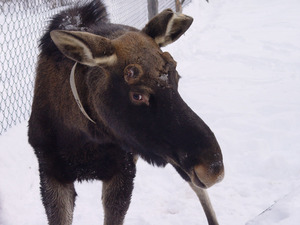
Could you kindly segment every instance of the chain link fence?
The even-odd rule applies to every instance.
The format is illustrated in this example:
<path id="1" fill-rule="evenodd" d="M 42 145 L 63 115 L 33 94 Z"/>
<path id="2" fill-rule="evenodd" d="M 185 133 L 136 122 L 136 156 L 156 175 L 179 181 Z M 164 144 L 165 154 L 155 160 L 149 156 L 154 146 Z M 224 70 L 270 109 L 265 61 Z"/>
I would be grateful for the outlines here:
<path id="1" fill-rule="evenodd" d="M 46 27 L 51 17 L 58 12 L 79 2 L 84 2 L 79 0 L 0 0 L 0 135 L 14 125 L 28 119 L 30 114 L 33 92 L 35 68 L 38 52 L 38 41 Z M 171 8 L 175 11 L 175 0 L 108 0 L 104 1 L 108 8 L 108 12 L 112 22 L 130 25 L 138 28 L 142 28 L 148 20 L 148 1 L 156 1 L 158 4 L 158 13 L 166 8 Z M 184 1 L 184 5 L 188 4 L 191 0 Z"/>

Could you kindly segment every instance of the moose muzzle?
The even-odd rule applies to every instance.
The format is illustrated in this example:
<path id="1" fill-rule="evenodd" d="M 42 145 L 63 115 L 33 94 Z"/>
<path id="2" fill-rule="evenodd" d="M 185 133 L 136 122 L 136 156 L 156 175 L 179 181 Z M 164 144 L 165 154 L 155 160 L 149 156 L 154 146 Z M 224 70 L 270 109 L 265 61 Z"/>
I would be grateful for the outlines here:
<path id="1" fill-rule="evenodd" d="M 218 161 L 208 165 L 196 165 L 190 173 L 190 177 L 192 182 L 197 186 L 203 188 L 208 188 L 217 183 L 221 181 L 224 177 L 224 166 L 222 161 Z"/>

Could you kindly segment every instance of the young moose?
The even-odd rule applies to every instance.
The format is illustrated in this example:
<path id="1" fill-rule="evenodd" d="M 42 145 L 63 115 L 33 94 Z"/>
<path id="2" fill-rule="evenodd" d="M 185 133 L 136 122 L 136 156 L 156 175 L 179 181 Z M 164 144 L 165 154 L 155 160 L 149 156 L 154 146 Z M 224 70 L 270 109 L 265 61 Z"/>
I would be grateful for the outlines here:
<path id="1" fill-rule="evenodd" d="M 176 40 L 188 29 L 192 22 L 192 18 L 181 14 L 177 14 L 168 9 L 155 16 L 141 31 L 128 26 L 113 24 L 108 21 L 105 8 L 99 0 L 95 0 L 88 4 L 67 10 L 55 16 L 52 20 L 49 28 L 41 40 L 31 117 L 29 123 L 29 141 L 33 148 L 38 159 L 42 199 L 50 225 L 71 225 L 76 195 L 73 182 L 94 179 L 103 181 L 102 198 L 105 216 L 104 225 L 121 225 L 130 203 L 136 169 L 135 164 L 138 155 L 152 165 L 164 166 L 169 162 L 189 184 L 198 196 L 206 214 L 209 224 L 218 224 L 205 189 L 222 180 L 224 173 L 221 150 L 214 135 L 207 125 L 187 106 L 178 93 L 178 84 L 179 76 L 176 70 L 176 63 L 169 53 L 161 51 L 160 47 L 170 44 Z"/>

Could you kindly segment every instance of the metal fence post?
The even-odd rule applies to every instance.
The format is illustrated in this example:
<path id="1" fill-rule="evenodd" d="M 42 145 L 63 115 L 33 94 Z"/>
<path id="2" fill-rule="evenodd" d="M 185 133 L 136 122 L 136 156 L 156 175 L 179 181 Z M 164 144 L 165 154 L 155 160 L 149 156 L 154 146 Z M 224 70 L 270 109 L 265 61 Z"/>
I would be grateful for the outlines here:
<path id="1" fill-rule="evenodd" d="M 158 0 L 148 0 L 148 18 L 149 20 L 153 18 L 158 12 Z"/>

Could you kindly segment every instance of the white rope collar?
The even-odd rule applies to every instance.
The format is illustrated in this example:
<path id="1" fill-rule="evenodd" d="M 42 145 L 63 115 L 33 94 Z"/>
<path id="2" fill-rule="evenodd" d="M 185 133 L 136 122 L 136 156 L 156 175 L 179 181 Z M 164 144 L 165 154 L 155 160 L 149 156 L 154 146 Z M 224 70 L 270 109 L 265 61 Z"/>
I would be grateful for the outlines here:
<path id="1" fill-rule="evenodd" d="M 80 100 L 77 90 L 75 82 L 75 70 L 77 63 L 77 61 L 72 68 L 70 75 L 70 84 L 73 95 L 80 110 L 86 118 L 92 122 L 92 123 L 96 124 L 94 120 L 92 120 L 86 112 Z"/>

